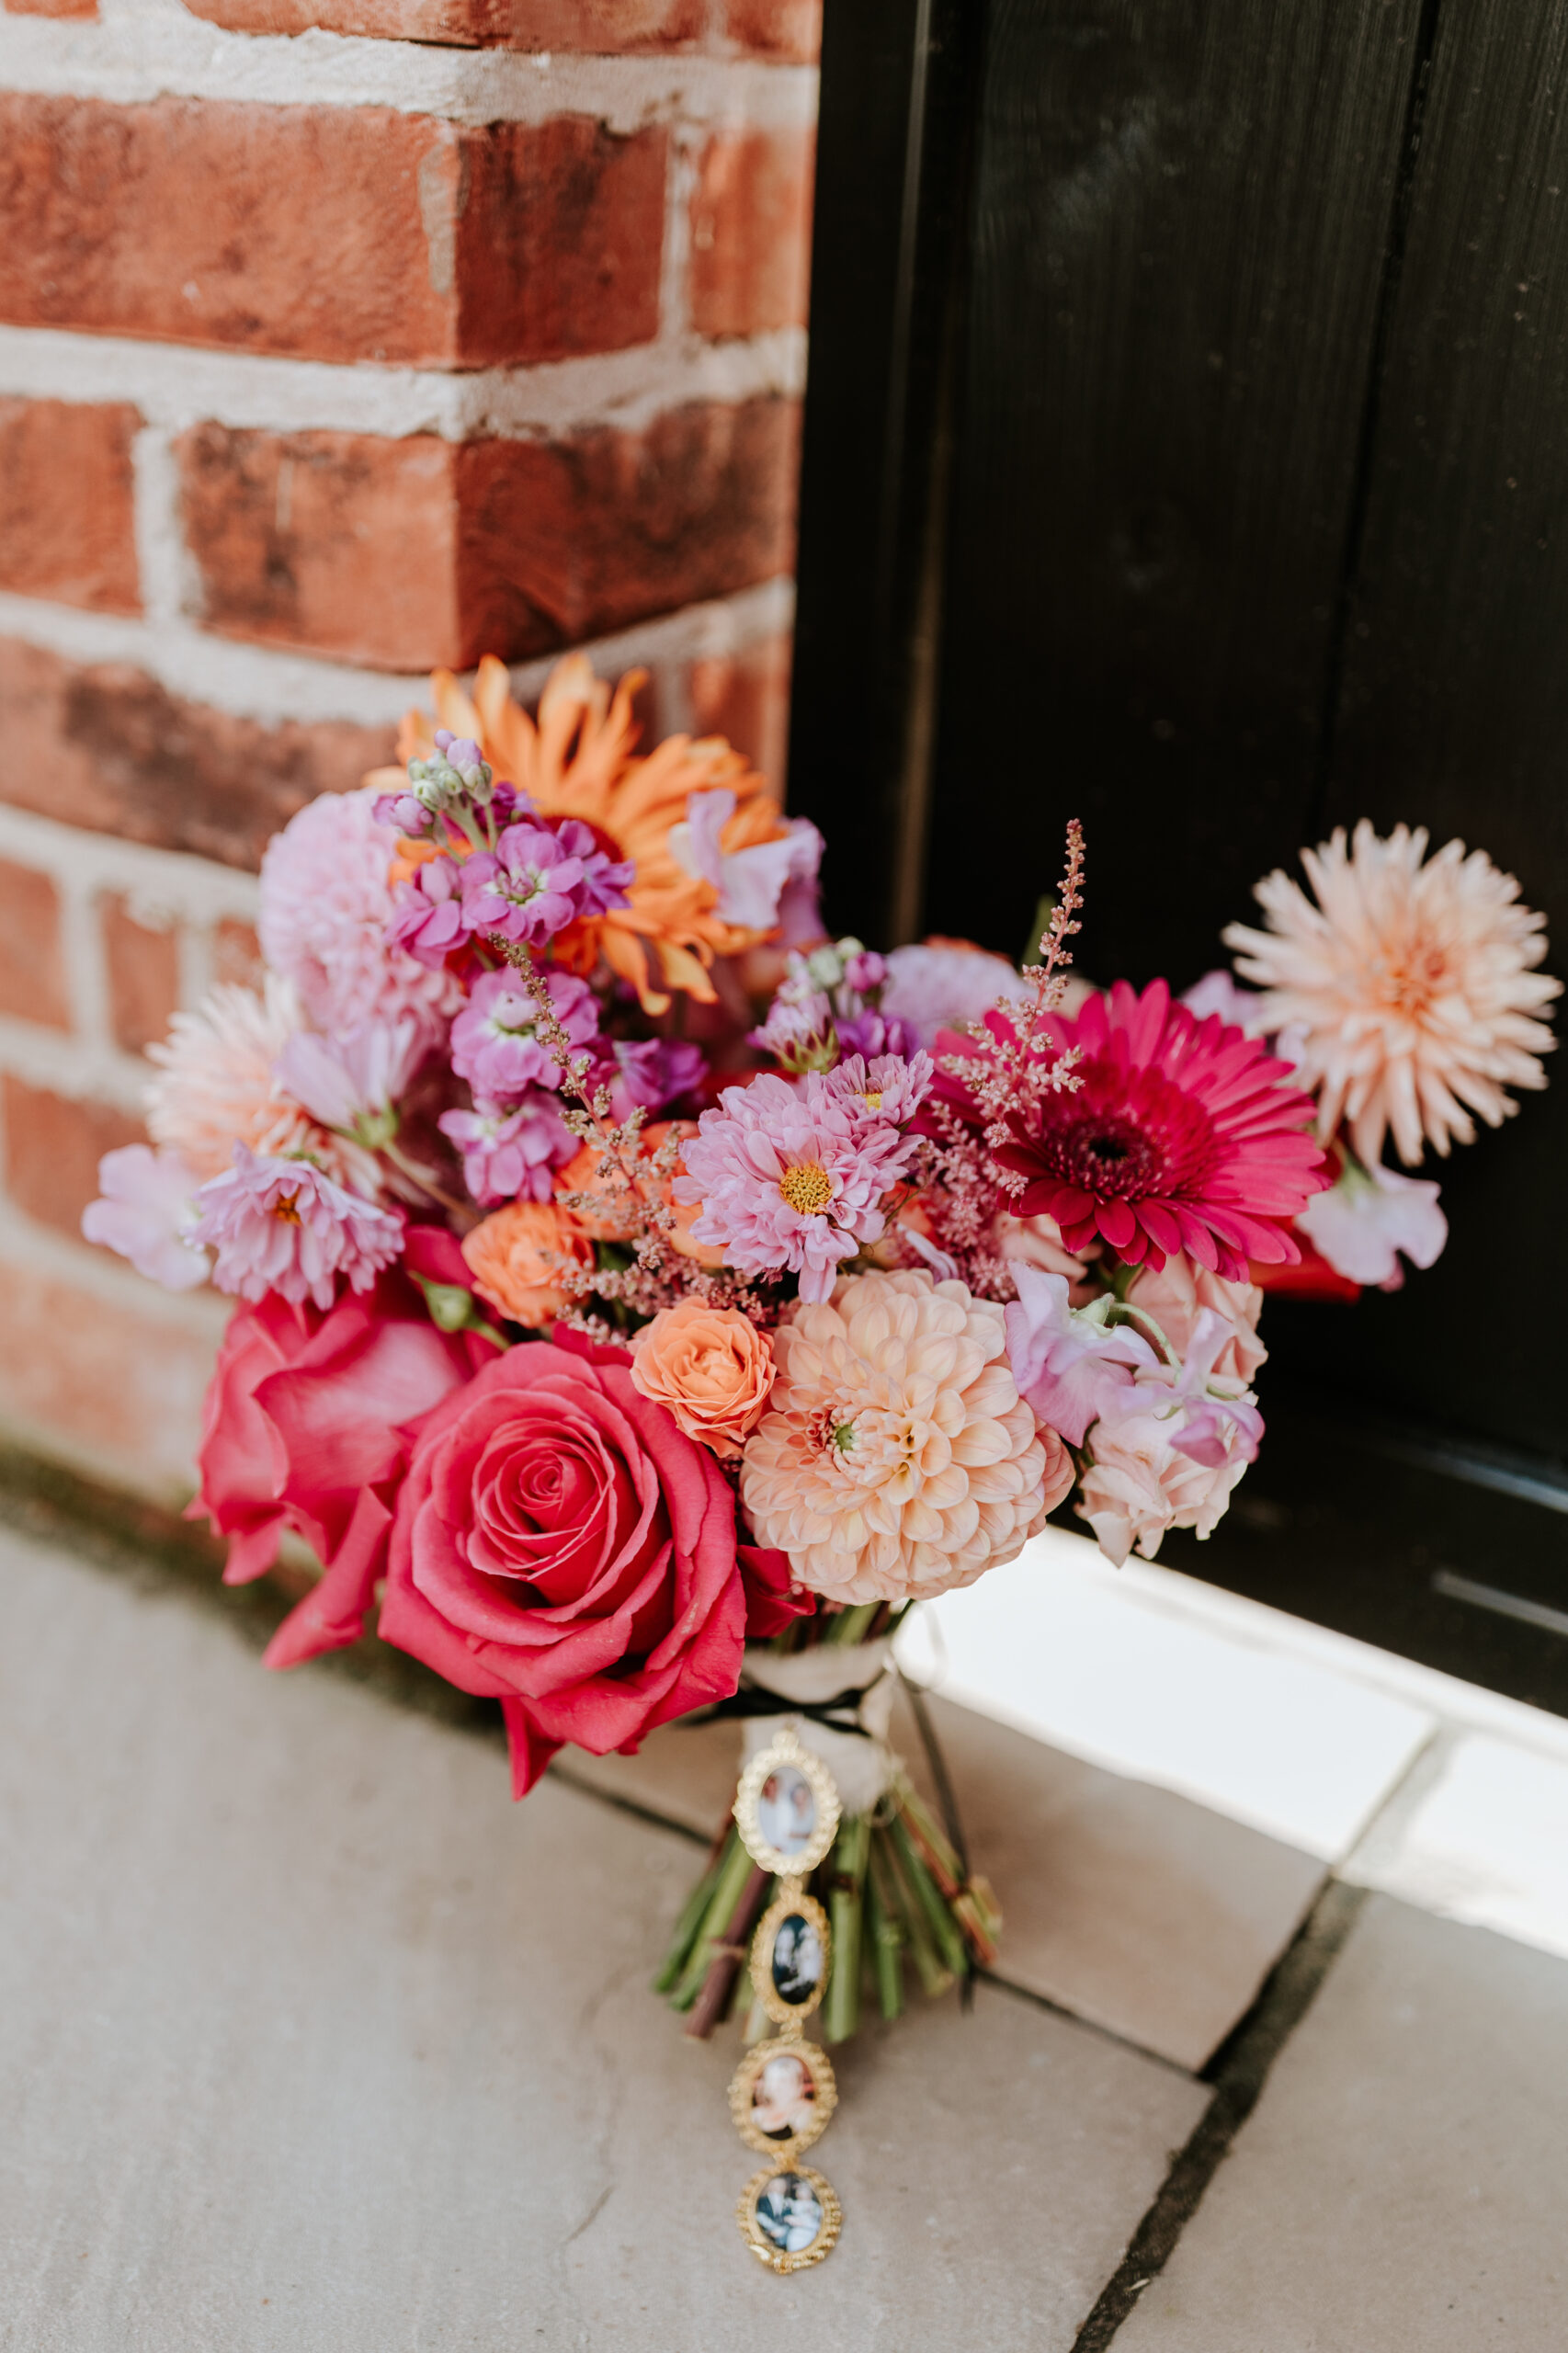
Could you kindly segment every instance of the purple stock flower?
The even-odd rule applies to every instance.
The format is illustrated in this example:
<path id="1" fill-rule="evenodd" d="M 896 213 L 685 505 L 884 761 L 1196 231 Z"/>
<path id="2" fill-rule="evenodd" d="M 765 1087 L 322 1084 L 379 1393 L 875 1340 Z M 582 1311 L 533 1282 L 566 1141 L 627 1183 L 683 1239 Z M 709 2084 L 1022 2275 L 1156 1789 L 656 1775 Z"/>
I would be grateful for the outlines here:
<path id="1" fill-rule="evenodd" d="M 460 870 L 456 861 L 443 856 L 422 864 L 413 877 L 399 887 L 386 935 L 389 945 L 400 948 L 431 971 L 442 970 L 450 952 L 467 942 L 469 927 L 465 922 L 460 886 Z"/>
<path id="2" fill-rule="evenodd" d="M 220 1289 L 256 1302 L 273 1290 L 295 1305 L 309 1298 L 324 1312 L 331 1306 L 340 1274 L 356 1292 L 369 1290 L 378 1272 L 399 1256 L 403 1246 L 403 1220 L 348 1191 L 304 1159 L 256 1156 L 244 1143 L 235 1142 L 233 1167 L 200 1187 L 185 1238 L 214 1252 L 213 1282 Z"/>
<path id="3" fill-rule="evenodd" d="M 862 997 L 871 995 L 884 985 L 888 977 L 888 967 L 885 958 L 877 951 L 862 949 L 846 957 L 844 966 L 844 984 Z"/>
<path id="4" fill-rule="evenodd" d="M 892 1055 L 912 1060 L 919 1051 L 920 1039 L 913 1026 L 896 1016 L 886 1016 L 872 1008 L 838 1018 L 837 1029 L 842 1051 L 870 1058 Z"/>
<path id="5" fill-rule="evenodd" d="M 569 818 L 554 822 L 553 828 L 564 850 L 581 861 L 585 874 L 577 894 L 577 914 L 582 916 L 598 915 L 629 904 L 629 892 L 636 873 L 635 860 L 616 861 L 597 847 L 593 828 L 582 820 Z"/>
<path id="6" fill-rule="evenodd" d="M 515 1099 L 531 1086 L 559 1090 L 563 1074 L 551 1051 L 538 1038 L 539 1006 L 519 975 L 508 968 L 485 974 L 474 985 L 467 1005 L 455 1018 L 451 1032 L 451 1063 L 458 1076 L 467 1081 L 476 1096 L 495 1102 Z M 552 968 L 542 975 L 555 1014 L 574 1047 L 585 1046 L 598 1034 L 597 1005 L 586 982 Z"/>
<path id="7" fill-rule="evenodd" d="M 563 1122 L 556 1097 L 546 1089 L 535 1088 L 515 1108 L 480 1101 L 472 1111 L 451 1110 L 442 1116 L 437 1125 L 462 1154 L 464 1182 L 474 1201 L 486 1208 L 521 1198 L 543 1202 L 551 1197 L 552 1171 L 573 1158 L 578 1143 Z"/>
<path id="8" fill-rule="evenodd" d="M 491 933 L 534 947 L 541 946 L 582 914 L 625 903 L 618 877 L 623 872 L 593 847 L 593 835 L 579 821 L 568 821 L 559 832 L 541 824 L 517 824 L 504 829 L 493 852 L 480 852 L 466 862 L 461 873 L 462 915 L 468 930 Z M 569 832 L 573 847 L 562 837 Z"/>
<path id="9" fill-rule="evenodd" d="M 607 1085 L 610 1092 L 612 1117 L 623 1120 L 635 1107 L 656 1114 L 697 1086 L 707 1070 L 707 1060 L 699 1048 L 688 1041 L 655 1039 L 645 1040 L 615 1040 L 612 1061 L 600 1063 L 591 1074 L 590 1085 Z"/>

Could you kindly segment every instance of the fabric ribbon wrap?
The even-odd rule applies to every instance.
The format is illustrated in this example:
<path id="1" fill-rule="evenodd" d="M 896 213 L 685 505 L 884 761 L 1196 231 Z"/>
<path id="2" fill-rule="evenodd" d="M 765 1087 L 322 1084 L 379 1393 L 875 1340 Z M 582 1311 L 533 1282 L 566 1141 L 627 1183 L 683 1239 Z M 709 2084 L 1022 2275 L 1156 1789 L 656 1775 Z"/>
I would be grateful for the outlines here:
<path id="1" fill-rule="evenodd" d="M 770 1744 L 782 1725 L 789 1725 L 804 1746 L 819 1756 L 834 1778 L 846 1815 L 870 1812 L 889 1786 L 896 1763 L 887 1739 L 895 1687 L 889 1640 L 854 1645 L 825 1644 L 783 1656 L 760 1646 L 746 1649 L 741 1688 L 725 1711 L 743 1717 L 743 1765 Z"/>

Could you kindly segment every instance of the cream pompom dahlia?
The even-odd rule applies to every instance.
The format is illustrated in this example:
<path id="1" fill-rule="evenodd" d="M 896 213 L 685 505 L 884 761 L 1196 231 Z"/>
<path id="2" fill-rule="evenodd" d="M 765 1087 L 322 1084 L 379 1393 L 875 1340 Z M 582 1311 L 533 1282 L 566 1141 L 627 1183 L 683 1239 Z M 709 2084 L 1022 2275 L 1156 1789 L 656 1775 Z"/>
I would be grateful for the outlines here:
<path id="1" fill-rule="evenodd" d="M 1279 870 L 1255 888 L 1271 926 L 1266 932 L 1233 923 L 1223 935 L 1243 976 L 1266 991 L 1250 1027 L 1289 1033 L 1301 1084 L 1321 1091 L 1319 1132 L 1327 1137 L 1344 1121 L 1358 1156 L 1369 1167 L 1379 1160 L 1389 1130 L 1406 1165 L 1419 1163 L 1424 1139 L 1446 1156 L 1452 1142 L 1473 1141 L 1472 1112 L 1493 1127 L 1517 1109 L 1505 1087 L 1539 1088 L 1547 1084 L 1539 1055 L 1556 1042 L 1539 1015 L 1560 994 L 1561 983 L 1536 970 L 1546 953 L 1543 917 L 1519 904 L 1517 881 L 1456 839 L 1426 861 L 1427 833 L 1401 825 L 1384 841 L 1362 820 L 1348 848 L 1343 830 L 1301 858 L 1317 903 Z"/>
<path id="2" fill-rule="evenodd" d="M 741 1472 L 741 1497 L 759 1543 L 786 1552 L 801 1584 L 842 1605 L 925 1597 L 973 1582 L 989 1567 L 1014 1558 L 1072 1483 L 1073 1464 L 1056 1434 L 1039 1427 L 1009 1370 L 1003 1308 L 974 1298 L 963 1282 L 903 1270 L 840 1279 L 830 1302 L 801 1304 L 773 1337 L 777 1373 L 767 1413 L 745 1445 Z"/>

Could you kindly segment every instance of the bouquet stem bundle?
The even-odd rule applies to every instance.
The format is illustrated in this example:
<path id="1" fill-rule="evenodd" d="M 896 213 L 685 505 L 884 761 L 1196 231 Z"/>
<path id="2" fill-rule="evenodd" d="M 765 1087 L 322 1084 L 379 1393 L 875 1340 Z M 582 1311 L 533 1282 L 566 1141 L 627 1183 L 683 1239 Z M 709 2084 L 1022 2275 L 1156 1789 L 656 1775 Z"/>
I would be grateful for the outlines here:
<path id="1" fill-rule="evenodd" d="M 863 2000 L 874 2000 L 884 2020 L 902 2015 L 909 1968 L 928 1997 L 938 1995 L 994 1961 L 1002 1916 L 987 1881 L 970 1872 L 959 1847 L 920 1797 L 901 1761 L 893 1758 L 885 1789 L 871 1810 L 844 1814 L 833 1845 L 805 1885 L 825 1910 L 831 1925 L 831 1961 L 822 2015 L 824 2040 L 844 2041 L 858 2029 Z M 703 2039 L 732 2015 L 753 1932 L 784 1883 L 752 1862 L 733 1821 L 727 1816 L 678 1920 L 653 1985 L 687 2019 L 687 2033 Z M 874 1606 L 844 1611 L 822 1622 L 821 1641 L 847 1644 L 863 1641 L 879 1612 Z M 745 2021 L 748 2042 L 768 2030 L 756 2005 Z M 789 1649 L 794 1630 L 772 1647 Z"/>

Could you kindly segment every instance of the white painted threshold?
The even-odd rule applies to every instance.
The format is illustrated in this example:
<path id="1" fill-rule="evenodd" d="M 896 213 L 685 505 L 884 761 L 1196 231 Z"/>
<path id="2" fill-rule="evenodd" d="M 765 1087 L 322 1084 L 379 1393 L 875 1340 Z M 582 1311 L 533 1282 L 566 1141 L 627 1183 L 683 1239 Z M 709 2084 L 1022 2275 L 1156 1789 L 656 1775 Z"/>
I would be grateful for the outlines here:
<path id="1" fill-rule="evenodd" d="M 1343 1876 L 1447 1916 L 1568 1956 L 1568 1722 L 1171 1570 L 1134 1561 L 1117 1572 L 1088 1540 L 1051 1529 L 1014 1563 L 916 1612 L 900 1641 L 900 1662 L 915 1678 L 959 1703 L 1085 1760 L 1180 1794 L 1321 1859 Z"/>

